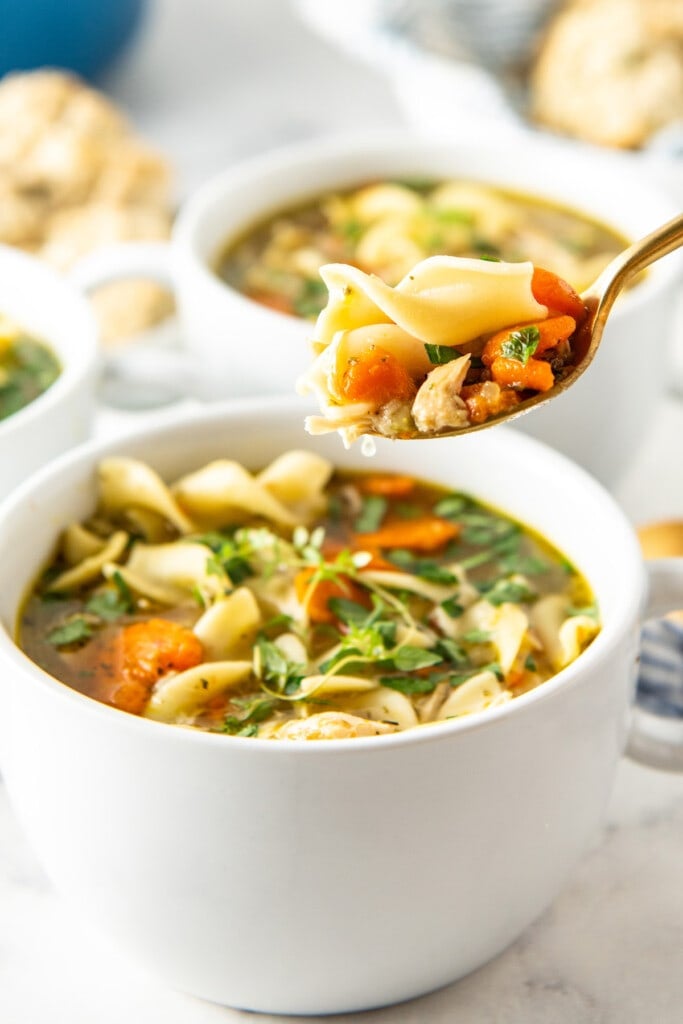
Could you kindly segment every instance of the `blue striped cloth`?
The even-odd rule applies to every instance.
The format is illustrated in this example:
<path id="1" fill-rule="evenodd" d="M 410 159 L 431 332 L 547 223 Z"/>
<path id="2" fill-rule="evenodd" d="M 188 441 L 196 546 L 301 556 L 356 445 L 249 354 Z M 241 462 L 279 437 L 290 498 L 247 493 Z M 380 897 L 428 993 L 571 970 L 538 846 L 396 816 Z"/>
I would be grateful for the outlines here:
<path id="1" fill-rule="evenodd" d="M 641 635 L 641 654 L 638 681 L 637 702 L 640 707 L 657 715 L 670 718 L 683 719 L 683 624 L 667 619 L 649 621 L 644 625 Z"/>

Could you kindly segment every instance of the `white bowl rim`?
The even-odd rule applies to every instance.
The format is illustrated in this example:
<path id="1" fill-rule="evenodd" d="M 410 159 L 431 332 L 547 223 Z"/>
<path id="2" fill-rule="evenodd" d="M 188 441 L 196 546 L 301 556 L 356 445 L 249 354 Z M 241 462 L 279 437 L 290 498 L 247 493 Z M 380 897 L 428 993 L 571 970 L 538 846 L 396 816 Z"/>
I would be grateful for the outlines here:
<path id="1" fill-rule="evenodd" d="M 640 589 L 624 587 L 620 590 L 618 610 L 578 658 L 541 685 L 497 707 L 440 723 L 428 724 L 385 735 L 349 739 L 293 740 L 278 742 L 255 741 L 250 737 L 230 736 L 159 722 L 116 709 L 78 691 L 54 677 L 31 660 L 16 643 L 4 625 L 0 623 L 0 656 L 7 658 L 38 687 L 47 689 L 53 698 L 75 701 L 88 713 L 104 717 L 113 725 L 147 731 L 150 739 L 206 744 L 240 744 L 247 751 L 278 751 L 274 756 L 284 756 L 285 751 L 331 752 L 380 751 L 408 744 L 445 740 L 454 734 L 488 728 L 511 715 L 521 714 L 527 707 L 552 698 L 561 689 L 578 684 L 582 668 L 596 667 L 621 643 L 642 609 L 644 582 Z M 0 505 L 0 536 L 8 520 L 46 484 L 76 464 L 95 465 L 98 459 L 108 454 L 125 453 L 127 445 L 159 441 L 184 429 L 205 430 L 262 410 L 262 401 L 259 397 L 238 399 L 199 410 L 190 410 L 154 425 L 147 425 L 116 439 L 96 439 L 80 445 L 37 472 Z M 644 579 L 644 567 L 635 534 L 618 504 L 606 490 L 584 470 L 566 457 L 533 438 L 507 428 L 496 427 L 501 447 L 519 448 L 528 452 L 530 464 L 535 465 L 537 459 L 550 457 L 558 462 L 569 490 L 575 481 L 589 497 L 592 504 L 599 503 L 608 508 L 613 521 L 611 535 L 620 535 L 621 571 L 632 564 L 634 582 Z M 286 397 L 269 400 L 269 409 L 287 417 L 302 409 L 301 399 Z M 14 608 L 13 633 L 16 627 L 20 605 Z"/>
<path id="2" fill-rule="evenodd" d="M 34 257 L 6 245 L 0 244 L 0 261 L 15 262 L 21 269 L 21 274 L 34 275 L 39 288 L 41 276 L 61 291 L 72 307 L 70 314 L 73 322 L 74 333 L 80 335 L 79 350 L 76 356 L 66 357 L 57 348 L 49 337 L 36 339 L 49 348 L 58 359 L 60 366 L 59 376 L 47 389 L 26 405 L 0 422 L 0 441 L 7 439 L 13 432 L 21 429 L 67 399 L 72 392 L 95 370 L 100 361 L 97 326 L 94 315 L 86 299 L 66 277 L 62 277 L 50 266 L 42 263 Z"/>
<path id="3" fill-rule="evenodd" d="M 398 128 L 393 127 L 372 131 L 341 132 L 287 144 L 246 159 L 206 180 L 182 206 L 173 228 L 172 237 L 184 253 L 189 253 L 206 286 L 216 295 L 229 295 L 231 300 L 270 319 L 273 324 L 297 324 L 310 329 L 311 321 L 263 306 L 221 279 L 197 250 L 194 234 L 195 225 L 215 203 L 231 191 L 279 169 L 284 172 L 309 164 L 313 165 L 365 153 L 374 157 L 391 150 L 413 153 L 416 146 L 453 153 L 455 160 L 459 151 L 476 146 L 483 151 L 498 149 L 495 140 L 485 139 L 478 133 L 463 132 L 463 138 L 458 140 L 408 127 Z M 567 139 L 543 136 L 519 128 L 520 141 L 525 146 L 558 160 L 561 154 L 599 168 L 602 175 L 610 162 L 618 167 L 619 155 L 584 153 Z M 683 253 L 674 253 L 665 261 L 654 264 L 637 288 L 621 294 L 619 308 L 626 316 L 631 306 L 656 296 L 678 277 L 683 263 Z M 637 195 L 644 196 L 661 208 L 663 218 L 675 216 L 678 211 L 673 198 L 662 195 L 632 169 L 619 166 L 619 176 Z M 264 192 L 262 216 L 287 208 L 287 201 L 278 204 L 275 210 Z M 567 201 L 557 192 L 556 202 L 583 214 L 582 208 Z M 505 180 L 496 181 L 491 182 L 502 189 L 506 188 Z M 611 224 L 612 229 L 621 230 L 617 225 Z"/>

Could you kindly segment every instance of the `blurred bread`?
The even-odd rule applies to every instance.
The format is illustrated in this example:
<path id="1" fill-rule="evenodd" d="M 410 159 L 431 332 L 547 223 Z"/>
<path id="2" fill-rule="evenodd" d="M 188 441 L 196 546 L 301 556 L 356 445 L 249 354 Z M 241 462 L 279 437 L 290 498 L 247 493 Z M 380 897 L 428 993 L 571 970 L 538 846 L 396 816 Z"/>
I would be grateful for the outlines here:
<path id="1" fill-rule="evenodd" d="M 170 169 L 166 160 L 138 137 L 121 111 L 107 98 L 72 75 L 51 69 L 9 75 L 0 81 L 0 241 L 35 253 L 63 272 L 99 245 L 131 240 L 158 240 L 168 238 L 171 224 Z M 135 281 L 112 284 L 93 297 L 105 343 L 143 330 L 167 315 L 173 306 L 169 295 L 155 283 Z"/>
<path id="2" fill-rule="evenodd" d="M 639 527 L 637 531 L 641 547 L 645 558 L 649 559 L 675 557 L 683 557 L 683 520 L 671 520 L 645 524 Z"/>
<path id="3" fill-rule="evenodd" d="M 660 129 L 683 118 L 683 0 L 574 0 L 561 9 L 545 33 L 532 72 L 530 84 L 531 114 L 536 121 L 556 130 L 594 143 L 623 148 L 640 147 Z"/>

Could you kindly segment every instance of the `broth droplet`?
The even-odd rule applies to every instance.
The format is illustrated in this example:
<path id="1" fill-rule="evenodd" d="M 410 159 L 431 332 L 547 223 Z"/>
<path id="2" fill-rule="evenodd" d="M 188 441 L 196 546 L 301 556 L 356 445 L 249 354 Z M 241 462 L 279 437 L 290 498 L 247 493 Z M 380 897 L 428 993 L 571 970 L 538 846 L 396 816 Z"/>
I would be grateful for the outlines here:
<path id="1" fill-rule="evenodd" d="M 362 455 L 366 457 L 373 457 L 376 453 L 376 445 L 375 440 L 372 436 L 364 435 L 361 440 L 360 450 Z"/>

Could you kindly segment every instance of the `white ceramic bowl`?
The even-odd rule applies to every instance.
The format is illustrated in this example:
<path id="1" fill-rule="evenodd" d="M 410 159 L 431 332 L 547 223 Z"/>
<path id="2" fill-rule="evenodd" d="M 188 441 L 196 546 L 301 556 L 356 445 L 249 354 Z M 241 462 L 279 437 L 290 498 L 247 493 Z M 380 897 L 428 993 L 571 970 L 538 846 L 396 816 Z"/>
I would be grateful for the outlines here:
<path id="1" fill-rule="evenodd" d="M 99 359 L 96 326 L 88 304 L 75 288 L 37 260 L 4 246 L 0 246 L 0 310 L 52 349 L 62 366 L 60 376 L 49 389 L 28 405 L 0 423 L 0 498 L 8 494 L 33 471 L 88 437 L 92 424 Z"/>
<path id="2" fill-rule="evenodd" d="M 301 402 L 236 402 L 115 442 L 88 444 L 35 477 L 0 513 L 0 558 L 5 582 L 0 593 L 0 757 L 8 790 L 31 842 L 56 885 L 88 919 L 115 937 L 134 959 L 177 987 L 221 1003 L 266 1012 L 313 1014 L 358 1010 L 412 997 L 463 976 L 502 950 L 550 903 L 601 822 L 615 767 L 626 738 L 645 576 L 633 530 L 609 495 L 585 473 L 545 446 L 502 428 L 455 442 L 379 443 L 376 465 L 415 473 L 467 491 L 510 512 L 552 539 L 589 578 L 601 606 L 603 630 L 579 659 L 543 686 L 495 710 L 433 727 L 368 739 L 276 742 L 210 734 L 142 719 L 99 704 L 45 675 L 16 648 L 11 637 L 22 597 L 46 560 L 60 527 L 92 510 L 96 464 L 104 454 L 120 450 L 148 460 L 170 479 L 219 455 L 237 458 L 256 468 L 287 448 L 307 445 L 347 466 L 368 466 L 358 451 L 345 452 L 336 438 L 304 439 Z M 683 598 L 680 571 L 670 592 L 671 601 Z"/>
<path id="3" fill-rule="evenodd" d="M 235 167 L 201 187 L 181 209 L 170 245 L 124 246 L 96 254 L 82 267 L 78 277 L 86 287 L 135 273 L 151 275 L 175 288 L 188 358 L 156 353 L 152 369 L 156 385 L 165 373 L 180 391 L 191 390 L 205 398 L 290 393 L 310 360 L 311 323 L 261 307 L 221 281 L 212 269 L 221 247 L 264 216 L 321 193 L 384 177 L 463 178 L 481 180 L 556 200 L 593 215 L 632 239 L 642 236 L 677 213 L 674 202 L 626 171 L 615 174 L 611 164 L 560 141 L 465 134 L 456 142 L 442 142 L 407 132 L 320 140 L 285 149 Z M 603 481 L 612 485 L 628 465 L 665 389 L 669 342 L 680 263 L 675 255 L 654 266 L 642 283 L 619 300 L 608 323 L 601 349 L 590 370 L 568 394 L 520 421 L 520 428 L 543 439 L 580 462 Z M 149 372 L 133 351 L 130 355 L 129 373 Z"/>

